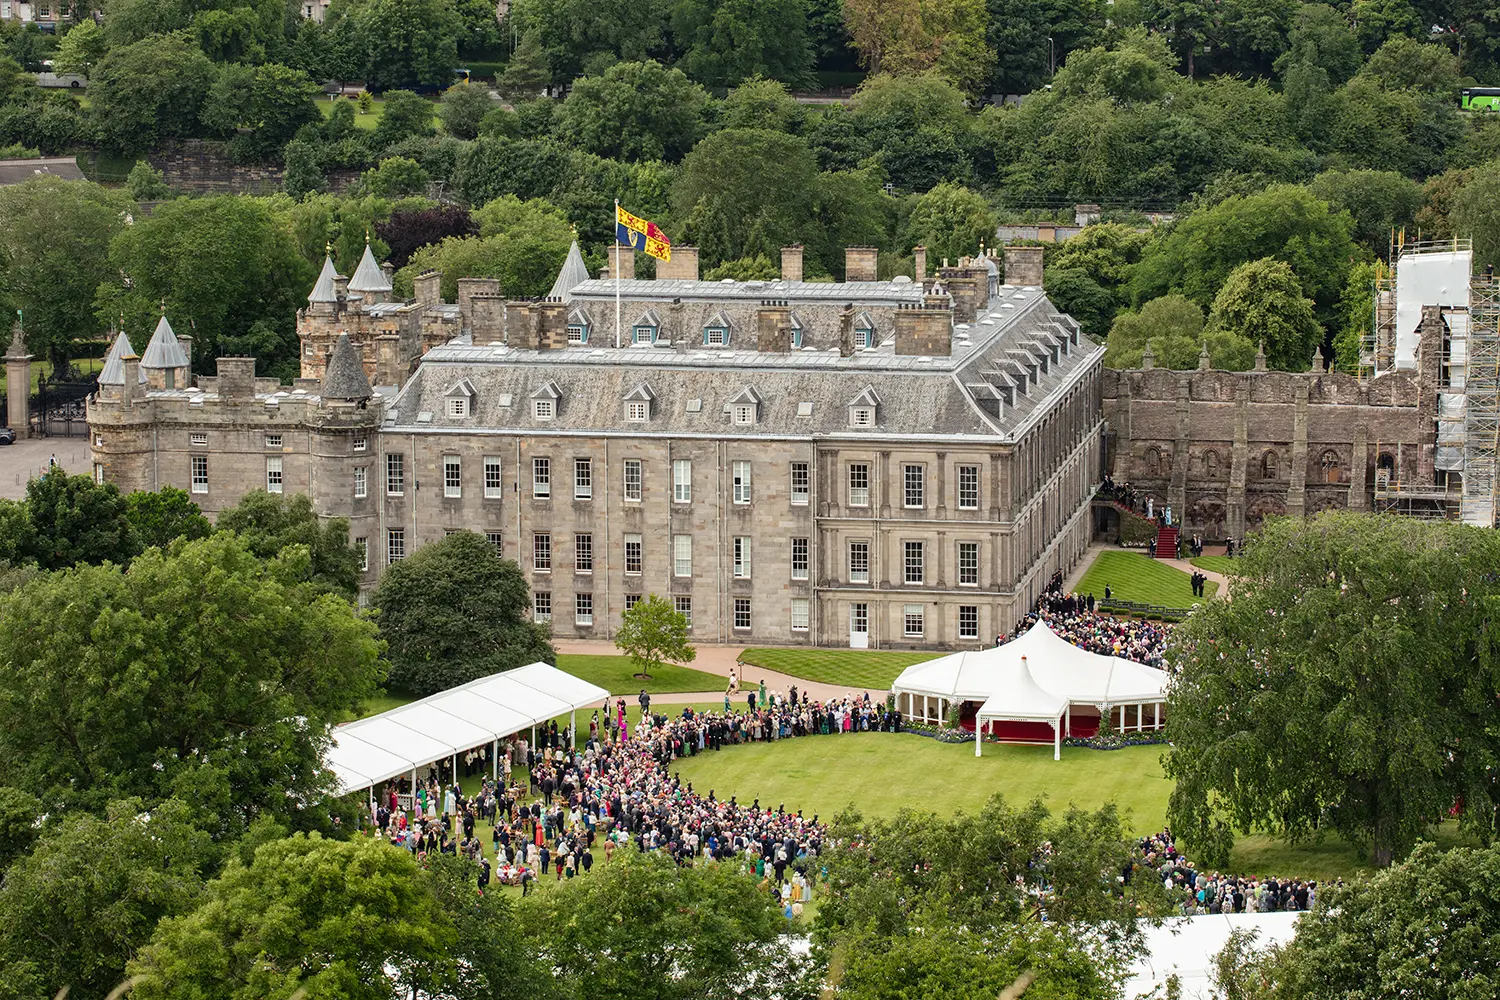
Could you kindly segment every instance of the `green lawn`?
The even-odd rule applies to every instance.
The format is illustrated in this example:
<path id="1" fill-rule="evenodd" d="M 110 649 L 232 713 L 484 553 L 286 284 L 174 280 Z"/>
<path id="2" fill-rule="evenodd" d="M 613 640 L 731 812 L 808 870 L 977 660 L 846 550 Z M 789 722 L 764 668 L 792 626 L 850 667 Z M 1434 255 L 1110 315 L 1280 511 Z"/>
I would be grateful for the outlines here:
<path id="1" fill-rule="evenodd" d="M 851 689 L 888 690 L 897 676 L 908 666 L 944 655 L 940 653 L 850 650 L 828 650 L 801 648 L 751 648 L 744 651 L 739 658 L 748 665 L 756 666 L 813 681 L 847 687 Z M 745 670 L 741 683 L 758 683 L 753 670 Z"/>
<path id="2" fill-rule="evenodd" d="M 1228 575 L 1237 561 L 1227 556 L 1201 556 L 1191 560 L 1192 565 L 1207 571 Z"/>
<path id="3" fill-rule="evenodd" d="M 384 101 L 374 97 L 370 113 L 366 114 L 360 112 L 356 94 L 352 91 L 331 101 L 326 95 L 317 102 L 325 119 L 331 116 L 333 110 L 340 100 L 349 102 L 355 108 L 355 126 L 367 130 L 374 130 L 383 115 Z M 437 112 L 437 102 L 431 102 L 434 116 Z"/>
<path id="4" fill-rule="evenodd" d="M 921 736 L 869 733 L 806 738 L 736 747 L 679 761 L 674 770 L 701 791 L 712 789 L 718 797 L 780 805 L 828 820 L 852 803 L 867 816 L 891 816 L 905 805 L 946 815 L 978 809 L 997 790 L 1015 805 L 1040 797 L 1056 815 L 1071 804 L 1090 810 L 1112 801 L 1121 809 L 1126 829 L 1139 835 L 1163 828 L 1171 784 L 1161 769 L 1162 747 L 1142 746 L 1107 752 L 1064 747 L 1061 761 L 1052 761 L 1052 748 L 985 744 L 982 758 L 974 758 L 972 744 L 942 744 Z M 1363 852 L 1332 836 L 1316 844 L 1293 846 L 1263 835 L 1238 837 L 1229 869 L 1246 874 L 1315 878 L 1348 877 L 1366 866 Z M 1456 834 L 1445 826 L 1438 841 L 1456 840 Z"/>
<path id="5" fill-rule="evenodd" d="M 1098 599 L 1103 600 L 1105 585 L 1110 586 L 1112 598 L 1178 608 L 1187 608 L 1202 600 L 1192 594 L 1189 574 L 1139 553 L 1116 550 L 1101 552 L 1073 590 L 1080 594 L 1092 594 Z M 1206 597 L 1212 597 L 1219 586 L 1213 580 L 1205 584 Z"/>
<path id="6" fill-rule="evenodd" d="M 709 692 L 725 689 L 728 681 L 721 676 L 678 665 L 668 664 L 660 667 L 647 682 L 634 677 L 634 665 L 629 657 L 618 655 L 597 655 L 563 654 L 558 656 L 558 668 L 604 688 L 613 694 L 626 696 L 628 702 L 644 688 L 651 693 Z"/>
<path id="7" fill-rule="evenodd" d="M 80 374 L 86 377 L 91 374 L 101 371 L 103 367 L 103 358 L 80 358 L 72 360 L 72 365 L 76 376 Z M 34 360 L 31 366 L 31 388 L 33 392 L 37 391 L 40 378 L 51 376 L 53 368 L 51 361 L 39 360 Z"/>

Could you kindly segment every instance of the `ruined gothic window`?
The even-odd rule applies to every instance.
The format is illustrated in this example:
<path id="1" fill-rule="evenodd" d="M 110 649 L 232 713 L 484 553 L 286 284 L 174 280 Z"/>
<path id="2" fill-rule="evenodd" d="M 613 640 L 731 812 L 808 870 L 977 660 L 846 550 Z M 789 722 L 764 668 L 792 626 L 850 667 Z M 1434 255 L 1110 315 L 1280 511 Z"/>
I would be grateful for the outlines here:
<path id="1" fill-rule="evenodd" d="M 1216 451 L 1210 450 L 1204 455 L 1204 464 L 1206 472 L 1209 476 L 1215 476 L 1219 474 L 1220 466 L 1220 459 Z"/>
<path id="2" fill-rule="evenodd" d="M 1268 479 L 1274 479 L 1277 475 L 1277 457 L 1275 451 L 1268 451 L 1264 453 L 1262 460 L 1262 477 Z"/>
<path id="3" fill-rule="evenodd" d="M 1147 474 L 1151 476 L 1159 475 L 1161 470 L 1161 454 L 1159 450 L 1155 448 L 1147 449 L 1145 456 L 1144 455 Z"/>
<path id="4" fill-rule="evenodd" d="M 1338 483 L 1340 479 L 1340 466 L 1337 452 L 1330 450 L 1324 452 L 1320 460 L 1320 467 L 1323 474 L 1324 481 L 1328 483 Z"/>

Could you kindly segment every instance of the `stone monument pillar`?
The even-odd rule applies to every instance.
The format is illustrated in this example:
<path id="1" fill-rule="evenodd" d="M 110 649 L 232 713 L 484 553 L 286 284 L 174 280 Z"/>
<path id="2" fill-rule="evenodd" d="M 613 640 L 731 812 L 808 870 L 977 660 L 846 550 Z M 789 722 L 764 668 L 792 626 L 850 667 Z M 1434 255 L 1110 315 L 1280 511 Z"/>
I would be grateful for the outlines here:
<path id="1" fill-rule="evenodd" d="M 13 334 L 9 349 L 3 359 L 6 374 L 7 412 L 0 415 L 5 425 L 14 429 L 19 439 L 29 438 L 29 401 L 31 381 L 31 365 L 32 357 L 26 350 L 21 324 L 18 318 L 13 328 Z"/>

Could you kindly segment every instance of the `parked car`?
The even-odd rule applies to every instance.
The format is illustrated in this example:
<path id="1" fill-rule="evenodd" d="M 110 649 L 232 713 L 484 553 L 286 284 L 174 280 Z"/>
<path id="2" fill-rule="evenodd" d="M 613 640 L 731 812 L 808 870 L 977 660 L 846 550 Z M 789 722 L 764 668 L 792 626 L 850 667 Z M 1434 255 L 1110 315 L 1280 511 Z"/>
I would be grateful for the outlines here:
<path id="1" fill-rule="evenodd" d="M 12 429 L 4 427 L 0 427 L 0 445 L 12 445 L 17 439 L 17 433 Z"/>

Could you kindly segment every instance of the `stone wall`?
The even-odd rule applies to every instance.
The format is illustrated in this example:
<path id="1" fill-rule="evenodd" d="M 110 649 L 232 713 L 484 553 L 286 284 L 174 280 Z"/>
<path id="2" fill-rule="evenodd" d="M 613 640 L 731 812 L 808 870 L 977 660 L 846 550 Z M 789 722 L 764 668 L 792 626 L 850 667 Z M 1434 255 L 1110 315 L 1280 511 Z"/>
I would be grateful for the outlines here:
<path id="1" fill-rule="evenodd" d="M 226 144 L 201 140 L 183 140 L 167 144 L 147 158 L 151 166 L 161 171 L 168 186 L 174 190 L 202 194 L 242 193 L 263 195 L 280 192 L 285 172 L 281 166 L 272 164 L 237 164 L 230 158 Z M 328 189 L 337 194 L 349 187 L 360 175 L 359 170 L 334 170 L 328 176 Z"/>

